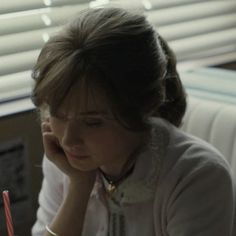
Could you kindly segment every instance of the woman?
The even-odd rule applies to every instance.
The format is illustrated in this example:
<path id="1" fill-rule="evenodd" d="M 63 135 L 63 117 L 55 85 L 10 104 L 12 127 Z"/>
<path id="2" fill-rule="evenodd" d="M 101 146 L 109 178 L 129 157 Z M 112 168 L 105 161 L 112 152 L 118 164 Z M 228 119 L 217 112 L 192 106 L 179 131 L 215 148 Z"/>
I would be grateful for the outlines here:
<path id="1" fill-rule="evenodd" d="M 49 40 L 42 49 L 33 73 L 35 84 L 33 92 L 33 101 L 40 111 L 42 118 L 42 130 L 45 155 L 43 162 L 44 179 L 39 198 L 40 206 L 37 215 L 37 221 L 32 230 L 32 236 L 52 235 L 69 236 L 98 236 L 126 236 L 200 236 L 231 236 L 233 228 L 234 206 L 234 192 L 230 169 L 221 154 L 208 144 L 179 130 L 186 107 L 186 95 L 176 69 L 175 57 L 165 41 L 142 15 L 119 8 L 100 8 L 83 11 L 61 32 Z"/>

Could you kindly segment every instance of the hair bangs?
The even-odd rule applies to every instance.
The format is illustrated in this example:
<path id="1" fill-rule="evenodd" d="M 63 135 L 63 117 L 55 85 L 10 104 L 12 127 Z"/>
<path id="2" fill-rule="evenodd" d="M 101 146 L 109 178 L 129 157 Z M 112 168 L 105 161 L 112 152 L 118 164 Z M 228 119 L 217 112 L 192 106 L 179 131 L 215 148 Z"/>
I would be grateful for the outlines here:
<path id="1" fill-rule="evenodd" d="M 93 93 L 92 91 L 94 86 L 91 80 L 97 80 L 93 78 L 99 75 L 91 66 L 84 62 L 84 58 L 80 56 L 80 58 L 75 52 L 69 56 L 60 60 L 49 63 L 47 59 L 47 64 L 43 62 L 45 61 L 43 56 L 37 64 L 37 68 L 34 69 L 32 77 L 36 80 L 36 85 L 33 91 L 32 98 L 34 103 L 38 108 L 46 104 L 49 106 L 51 112 L 56 113 L 58 109 L 63 102 L 65 98 L 70 92 L 75 85 L 77 92 L 78 100 L 81 100 L 81 108 L 83 105 L 84 109 L 88 104 L 88 99 Z"/>

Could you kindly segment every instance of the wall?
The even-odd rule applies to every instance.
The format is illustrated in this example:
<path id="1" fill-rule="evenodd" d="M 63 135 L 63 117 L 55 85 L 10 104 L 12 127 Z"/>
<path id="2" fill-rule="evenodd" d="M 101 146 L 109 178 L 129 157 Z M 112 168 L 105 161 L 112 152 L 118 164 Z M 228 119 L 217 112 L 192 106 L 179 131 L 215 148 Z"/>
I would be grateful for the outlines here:
<path id="1" fill-rule="evenodd" d="M 30 235 L 30 229 L 35 219 L 35 215 L 37 207 L 37 200 L 38 194 L 41 184 L 42 175 L 40 167 L 43 153 L 39 122 L 37 120 L 37 114 L 33 111 L 26 112 L 0 118 L 0 190 L 9 189 L 12 204 L 11 206 L 15 231 L 15 234 L 21 236 L 26 236 Z M 4 226 L 4 213 L 1 204 L 0 217 L 0 235 L 7 235 Z"/>

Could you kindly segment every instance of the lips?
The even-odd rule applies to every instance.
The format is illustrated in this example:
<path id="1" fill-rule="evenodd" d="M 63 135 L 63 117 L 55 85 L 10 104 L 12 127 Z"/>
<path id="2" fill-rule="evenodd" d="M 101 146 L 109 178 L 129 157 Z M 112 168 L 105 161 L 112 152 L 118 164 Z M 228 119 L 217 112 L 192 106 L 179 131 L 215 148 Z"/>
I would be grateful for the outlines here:
<path id="1" fill-rule="evenodd" d="M 78 159 L 76 160 L 81 159 L 79 160 L 84 159 L 85 159 L 89 157 L 88 155 L 83 155 L 73 154 L 66 152 L 66 156 L 70 159 Z"/>

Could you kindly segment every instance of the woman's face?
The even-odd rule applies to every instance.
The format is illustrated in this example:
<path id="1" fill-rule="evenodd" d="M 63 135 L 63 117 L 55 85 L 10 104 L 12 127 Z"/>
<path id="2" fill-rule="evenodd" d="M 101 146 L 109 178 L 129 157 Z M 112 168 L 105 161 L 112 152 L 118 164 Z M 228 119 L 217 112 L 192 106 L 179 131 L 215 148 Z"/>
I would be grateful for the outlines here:
<path id="1" fill-rule="evenodd" d="M 78 101 L 78 89 L 72 89 L 70 95 L 66 97 L 63 103 L 56 114 L 52 114 L 50 117 L 50 122 L 52 131 L 57 138 L 71 166 L 82 171 L 87 171 L 95 169 L 99 167 L 106 173 L 110 175 L 119 175 L 121 169 L 132 153 L 139 145 L 141 141 L 141 134 L 132 132 L 126 129 L 115 120 L 109 109 L 108 104 L 105 98 L 99 94 L 94 94 L 88 97 L 88 101 L 86 106 L 81 106 L 82 103 Z M 82 107 L 86 107 L 86 109 L 82 109 Z"/>

